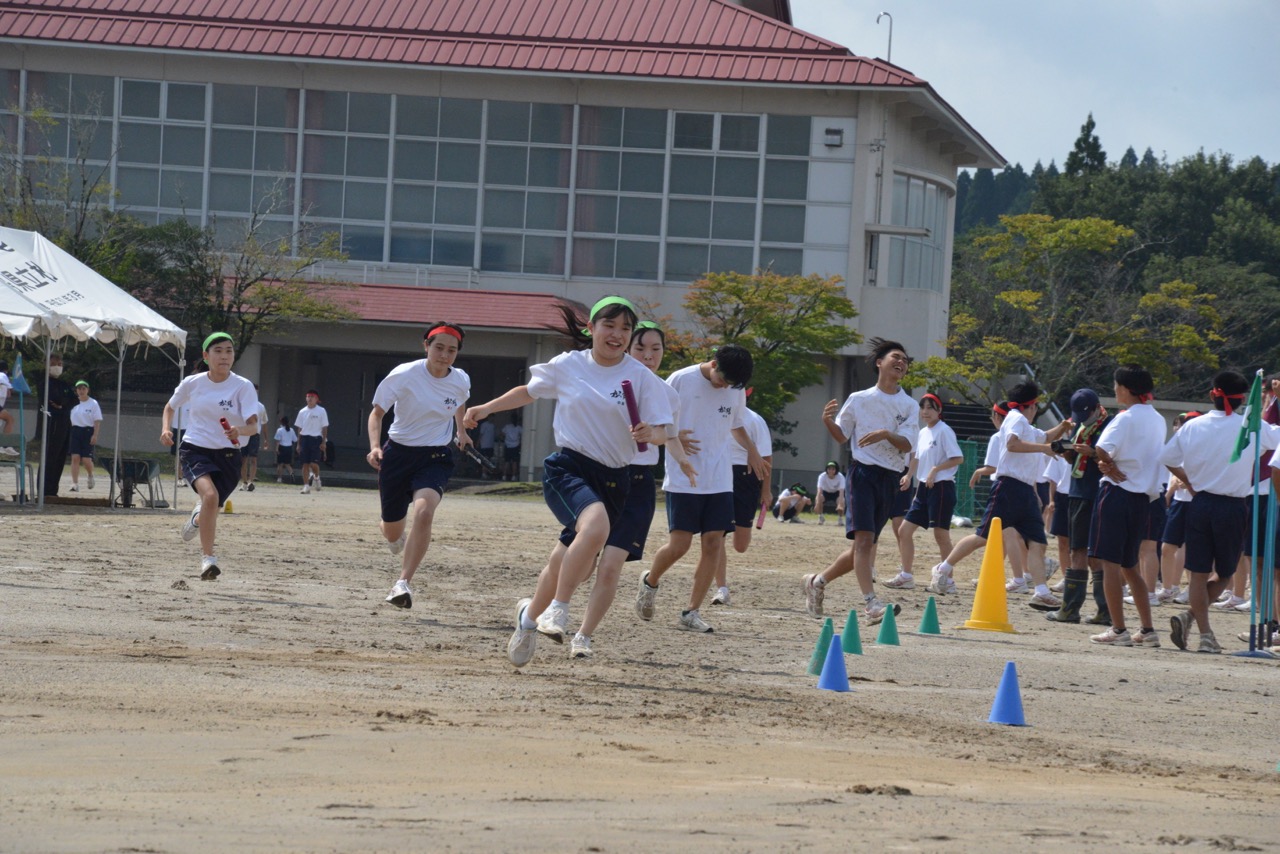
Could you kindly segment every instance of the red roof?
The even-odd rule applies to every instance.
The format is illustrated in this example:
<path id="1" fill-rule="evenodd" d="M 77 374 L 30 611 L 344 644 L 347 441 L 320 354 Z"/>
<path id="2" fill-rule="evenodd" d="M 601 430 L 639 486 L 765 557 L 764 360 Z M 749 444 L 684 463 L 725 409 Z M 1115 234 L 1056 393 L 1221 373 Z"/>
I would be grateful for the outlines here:
<path id="1" fill-rule="evenodd" d="M 562 320 L 555 307 L 557 298 L 551 295 L 480 290 L 466 290 L 383 284 L 362 284 L 353 289 L 337 288 L 329 290 L 325 295 L 356 313 L 361 320 L 402 324 L 421 325 L 442 320 L 458 323 L 467 328 L 490 328 L 520 330 L 541 330 Z"/>
<path id="2" fill-rule="evenodd" d="M 925 82 L 887 62 L 852 55 L 849 49 L 724 0 L 363 0 L 357 4 L 326 0 L 0 0 L 0 38 L 228 54 L 577 74 L 592 74 L 813 85 L 926 86 Z"/>

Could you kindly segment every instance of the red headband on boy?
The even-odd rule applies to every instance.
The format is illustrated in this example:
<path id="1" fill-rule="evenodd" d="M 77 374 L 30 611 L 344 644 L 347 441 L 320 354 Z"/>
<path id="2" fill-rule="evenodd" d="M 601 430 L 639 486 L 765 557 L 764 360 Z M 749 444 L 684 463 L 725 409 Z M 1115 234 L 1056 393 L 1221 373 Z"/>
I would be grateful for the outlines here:
<path id="1" fill-rule="evenodd" d="M 934 402 L 939 412 L 941 412 L 943 408 L 943 404 L 939 397 L 931 393 L 927 393 L 922 396 L 922 400 L 930 400 Z"/>
<path id="2" fill-rule="evenodd" d="M 1011 400 L 1006 402 L 1005 406 L 1011 411 L 1016 410 L 1020 410 L 1035 405 L 1036 401 L 1035 400 L 1024 402 L 1020 402 Z"/>
<path id="3" fill-rule="evenodd" d="M 1243 393 L 1228 394 L 1216 387 L 1210 391 L 1211 399 L 1223 401 L 1225 415 L 1231 415 L 1234 409 L 1232 401 L 1241 401 L 1246 395 Z"/>
<path id="4" fill-rule="evenodd" d="M 1137 399 L 1140 404 L 1144 404 L 1149 403 L 1154 399 L 1154 393 L 1149 392 L 1144 394 L 1137 395 Z"/>
<path id="5" fill-rule="evenodd" d="M 463 338 L 462 332 L 455 327 L 447 325 L 440 325 L 429 331 L 427 335 L 428 339 L 438 334 L 449 334 L 456 338 L 461 342 Z"/>
<path id="6" fill-rule="evenodd" d="M 1007 405 L 1003 403 L 995 403 L 992 408 L 993 412 L 1002 416 L 1007 416 L 1009 411 Z"/>

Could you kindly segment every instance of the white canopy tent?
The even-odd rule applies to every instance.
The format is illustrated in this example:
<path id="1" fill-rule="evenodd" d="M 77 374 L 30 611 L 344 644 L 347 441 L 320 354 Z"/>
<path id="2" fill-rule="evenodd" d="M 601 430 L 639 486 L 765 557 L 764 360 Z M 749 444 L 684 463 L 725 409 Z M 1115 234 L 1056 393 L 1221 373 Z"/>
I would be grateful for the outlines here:
<path id="1" fill-rule="evenodd" d="M 120 406 L 124 361 L 128 346 L 144 344 L 160 348 L 171 344 L 178 352 L 174 361 L 182 378 L 187 333 L 39 234 L 0 227 L 0 335 L 42 342 L 46 366 L 43 402 L 48 400 L 48 363 L 53 341 L 64 338 L 99 342 L 117 361 L 116 427 L 114 445 L 117 459 L 121 458 L 120 433 Z M 46 443 L 41 442 L 41 470 L 45 466 Z M 44 495 L 42 476 L 39 503 L 43 507 Z M 111 497 L 114 504 L 115 480 L 112 476 Z"/>

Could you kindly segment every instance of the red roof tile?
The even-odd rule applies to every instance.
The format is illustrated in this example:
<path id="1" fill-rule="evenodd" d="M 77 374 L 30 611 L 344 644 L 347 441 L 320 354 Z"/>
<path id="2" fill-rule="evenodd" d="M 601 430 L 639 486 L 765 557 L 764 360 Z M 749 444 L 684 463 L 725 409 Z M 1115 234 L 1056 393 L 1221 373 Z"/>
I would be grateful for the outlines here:
<path id="1" fill-rule="evenodd" d="M 326 295 L 357 314 L 361 320 L 402 324 L 423 325 L 435 321 L 446 320 L 458 323 L 468 328 L 485 328 L 540 331 L 560 321 L 561 317 L 555 308 L 557 297 L 543 294 L 436 288 L 407 285 L 361 284 L 353 288 L 328 288 Z"/>

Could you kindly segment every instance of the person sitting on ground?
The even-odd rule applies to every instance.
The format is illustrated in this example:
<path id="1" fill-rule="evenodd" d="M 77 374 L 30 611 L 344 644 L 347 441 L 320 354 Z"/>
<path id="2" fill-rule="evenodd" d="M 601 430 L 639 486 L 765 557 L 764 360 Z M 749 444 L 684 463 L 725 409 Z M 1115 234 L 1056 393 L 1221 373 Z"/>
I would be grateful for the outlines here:
<path id="1" fill-rule="evenodd" d="M 773 516 L 785 522 L 798 523 L 804 522 L 797 517 L 799 513 L 804 511 L 812 505 L 812 501 L 809 497 L 803 485 L 797 482 L 782 491 L 773 509 Z"/>

